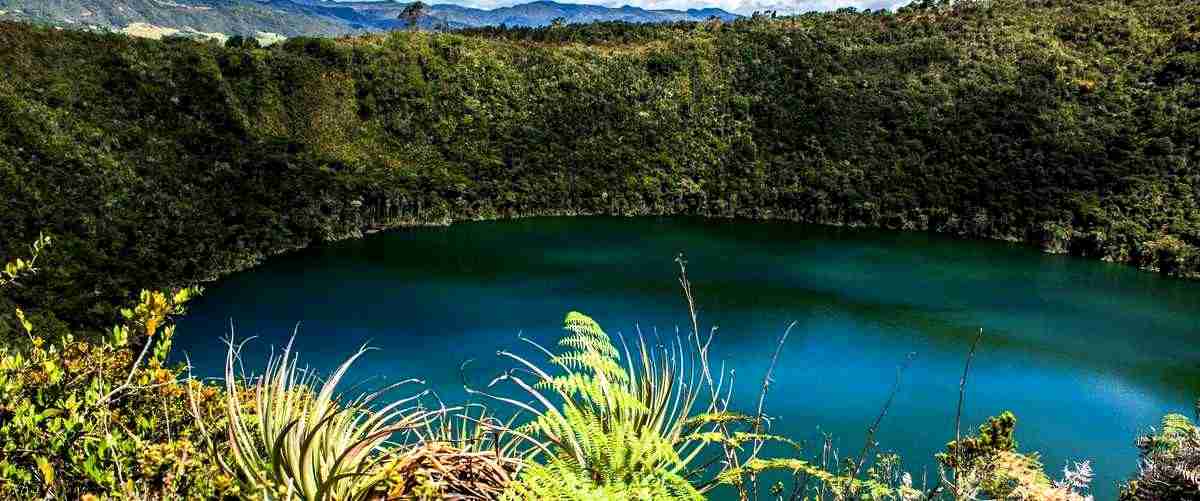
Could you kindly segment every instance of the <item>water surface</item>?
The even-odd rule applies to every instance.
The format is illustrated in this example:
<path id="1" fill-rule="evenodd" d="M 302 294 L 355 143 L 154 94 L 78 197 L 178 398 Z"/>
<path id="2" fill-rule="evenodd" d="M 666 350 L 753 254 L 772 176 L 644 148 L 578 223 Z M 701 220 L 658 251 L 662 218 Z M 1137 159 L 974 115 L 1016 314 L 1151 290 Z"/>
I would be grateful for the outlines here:
<path id="1" fill-rule="evenodd" d="M 299 322 L 297 344 L 306 362 L 325 371 L 365 342 L 380 348 L 358 365 L 350 377 L 423 378 L 447 401 L 463 401 L 461 363 L 472 358 L 464 377 L 478 385 L 505 368 L 495 351 L 521 347 L 518 334 L 549 345 L 560 335 L 563 316 L 572 309 L 592 315 L 609 333 L 667 333 L 688 322 L 672 258 L 685 251 L 704 324 L 720 326 L 713 353 L 736 372 L 736 397 L 750 411 L 776 340 L 790 322 L 798 323 L 781 354 L 766 411 L 777 418 L 775 431 L 808 441 L 814 455 L 824 434 L 831 434 L 844 455 L 858 454 L 866 429 L 889 394 L 898 367 L 910 353 L 916 353 L 877 437 L 883 449 L 902 453 L 907 468 L 935 479 L 931 458 L 952 436 L 959 375 L 973 335 L 985 330 L 970 376 L 964 421 L 972 427 L 989 416 L 1010 409 L 1018 416 L 1017 436 L 1023 450 L 1038 450 L 1053 473 L 1069 460 L 1091 459 L 1096 467 L 1096 499 L 1115 499 L 1116 483 L 1135 468 L 1134 438 L 1169 412 L 1191 413 L 1191 401 L 1200 394 L 1200 283 L 1166 279 L 1118 265 L 1045 254 L 1014 244 L 957 240 L 929 234 L 844 229 L 776 222 L 719 221 L 683 218 L 540 218 L 399 231 L 289 254 L 211 285 L 179 325 L 175 356 L 189 355 L 199 374 L 216 376 L 223 367 L 224 347 L 219 341 L 234 326 L 239 337 L 259 336 L 250 349 L 251 358 L 286 342 Z"/>

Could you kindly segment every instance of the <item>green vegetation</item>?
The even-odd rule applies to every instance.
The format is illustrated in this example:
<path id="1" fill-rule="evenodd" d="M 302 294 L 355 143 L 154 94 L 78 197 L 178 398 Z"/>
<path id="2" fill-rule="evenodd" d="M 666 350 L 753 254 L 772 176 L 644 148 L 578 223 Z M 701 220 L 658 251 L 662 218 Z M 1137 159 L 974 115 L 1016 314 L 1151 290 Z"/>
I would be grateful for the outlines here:
<path id="1" fill-rule="evenodd" d="M 1066 471 L 1064 480 L 1051 481 L 1034 455 L 1017 452 L 1014 417 L 1007 412 L 981 426 L 979 435 L 951 442 L 938 458 L 943 474 L 934 487 L 915 486 L 895 455 L 881 454 L 834 464 L 808 462 L 799 444 L 764 432 L 768 418 L 763 407 L 775 361 L 767 367 L 756 413 L 740 415 L 721 390 L 734 375 L 710 372 L 708 348 L 712 338 L 701 336 L 693 306 L 691 332 L 662 345 L 615 343 L 589 316 L 569 312 L 559 354 L 534 345 L 558 370 L 555 376 L 515 353 L 500 352 L 517 364 L 488 387 L 509 381 L 532 398 L 525 400 L 474 390 L 517 412 L 510 420 L 497 419 L 500 412 L 475 404 L 426 406 L 425 393 L 393 398 L 387 394 L 418 381 L 399 381 L 374 392 L 337 391 L 353 362 L 367 351 L 361 348 L 324 380 L 301 367 L 290 345 L 257 376 L 242 376 L 241 345 L 230 339 L 223 386 L 196 381 L 181 367 L 164 366 L 173 330 L 170 320 L 198 290 L 186 289 L 169 292 L 143 292 L 138 306 L 123 311 L 126 321 L 102 341 L 46 341 L 35 324 L 21 321 L 28 341 L 14 340 L 0 346 L 0 496 L 16 498 L 127 499 L 470 499 L 657 500 L 703 499 L 703 492 L 725 489 L 743 500 L 758 499 L 765 472 L 776 471 L 791 482 L 775 481 L 769 487 L 770 499 L 865 500 L 973 499 L 983 493 L 993 499 L 1082 501 L 1092 474 L 1086 462 Z M 1181 496 L 1193 496 L 1195 428 L 1185 417 L 1167 416 L 1162 434 L 1145 439 L 1142 475 L 1128 487 L 1148 500 L 1165 485 Z M 33 258 L 6 266 L 4 288 L 38 271 L 33 264 L 50 241 L 41 237 L 33 247 Z M 791 455 L 761 456 L 765 442 L 784 444 Z M 148 341 L 140 348 L 127 343 L 135 330 Z M 681 279 L 685 296 L 693 302 L 686 273 Z"/>
<path id="2" fill-rule="evenodd" d="M 765 433 L 762 403 L 753 414 L 721 398 L 723 375 L 712 375 L 699 327 L 663 350 L 639 340 L 620 348 L 588 317 L 570 314 L 561 354 L 541 348 L 555 374 L 514 353 L 518 368 L 504 377 L 536 403 L 493 394 L 520 416 L 512 423 L 476 407 L 379 407 L 381 394 L 334 396 L 349 361 L 320 387 L 285 354 L 260 377 L 244 379 L 233 372 L 234 344 L 223 388 L 190 380 L 183 368 L 166 366 L 174 316 L 196 291 L 191 284 L 255 264 L 268 255 L 397 226 L 547 214 L 692 214 L 885 227 L 1006 239 L 1183 276 L 1200 275 L 1200 130 L 1200 3 L 1162 0 L 998 0 L 909 7 L 898 13 L 854 12 L 655 26 L 616 24 L 329 39 L 297 38 L 263 49 L 248 43 L 162 42 L 0 23 L 0 255 L 21 255 L 33 240 L 32 257 L 5 266 L 0 285 L 0 497 L 258 497 L 425 498 L 442 496 L 691 499 L 718 488 L 757 498 L 766 471 L 788 474 L 796 487 L 772 484 L 769 492 L 827 499 L 924 499 L 982 494 L 1006 499 L 1079 499 L 1090 475 L 1084 464 L 1052 482 L 1034 455 L 1017 451 L 1010 414 L 949 445 L 935 486 L 915 486 L 893 458 L 863 454 L 846 465 L 811 461 L 800 454 L 760 457 L 766 442 L 788 449 L 788 440 Z M 1124 494 L 1130 499 L 1197 499 L 1195 426 L 1172 415 L 1161 433 L 1141 440 L 1142 467 Z M 683 370 L 683 351 L 697 362 Z"/>
<path id="3" fill-rule="evenodd" d="M 193 289 L 159 292 L 143 292 L 137 307 L 124 310 L 124 321 L 112 329 L 104 341 L 90 342 L 68 334 L 49 338 L 36 322 L 27 320 L 20 309 L 15 309 L 21 336 L 0 343 L 0 499 L 78 498 L 87 493 L 105 493 L 122 498 L 192 499 L 228 490 L 232 480 L 221 474 L 194 441 L 199 425 L 183 398 L 189 385 L 199 384 L 185 380 L 182 370 L 165 365 L 174 329 L 169 317 L 183 313 L 183 304 L 196 293 Z M 43 236 L 33 245 L 32 259 L 12 261 L 6 268 L 0 288 L 15 287 L 38 271 L 34 264 L 51 241 Z M 197 391 L 196 408 L 210 408 L 221 404 L 214 388 Z M 144 340 L 137 345 L 130 344 L 133 337 Z"/>
<path id="4" fill-rule="evenodd" d="M 1121 501 L 1144 501 L 1164 499 L 1175 499 L 1185 501 L 1200 500 L 1200 428 L 1183 415 L 1171 414 L 1164 417 L 1157 433 L 1139 438 L 1137 445 L 1142 453 L 1137 476 L 1122 489 Z M 1197 415 L 1200 419 L 1200 402 L 1197 402 Z"/>
<path id="5" fill-rule="evenodd" d="M 297 38 L 263 50 L 181 41 L 161 42 L 0 23 L 0 227 L 0 253 L 11 254 L 44 229 L 56 234 L 59 267 L 9 295 L 37 316 L 52 302 L 60 314 L 41 323 L 98 329 L 118 319 L 117 308 L 139 289 L 185 285 L 249 266 L 272 254 L 391 226 L 545 214 L 697 214 L 718 217 L 782 218 L 840 225 L 865 225 L 1025 241 L 1046 248 L 1190 276 L 1200 270 L 1196 110 L 1200 7 L 1191 2 L 1148 0 L 1117 2 L 999 0 L 879 13 L 842 12 L 719 23 L 652 25 L 605 24 L 444 34 L 406 33 L 338 40 Z"/>
<path id="6" fill-rule="evenodd" d="M 392 395 L 393 391 L 419 384 L 418 380 L 402 380 L 375 391 L 350 396 L 336 390 L 354 361 L 367 351 L 365 346 L 346 360 L 322 383 L 314 372 L 300 367 L 290 343 L 278 357 L 272 355 L 262 375 L 244 380 L 239 377 L 241 345 L 230 343 L 225 372 L 223 414 L 203 411 L 196 403 L 204 396 L 194 385 L 189 393 L 199 423 L 223 421 L 223 429 L 202 429 L 211 458 L 229 478 L 239 479 L 239 495 L 272 499 L 335 500 L 402 499 L 441 499 L 452 494 L 492 498 L 500 494 L 519 462 L 510 453 L 514 444 L 503 431 L 493 433 L 488 422 L 461 408 L 425 408 L 420 401 L 428 392 L 405 397 Z"/>
<path id="7" fill-rule="evenodd" d="M 606 333 L 590 318 L 573 311 L 565 319 L 567 334 L 558 343 L 569 351 L 549 357 L 562 374 L 555 377 L 517 355 L 506 354 L 528 369 L 535 381 L 532 386 L 513 373 L 505 375 L 545 407 L 536 409 L 515 400 L 509 400 L 537 416 L 522 431 L 546 437 L 549 444 L 547 466 L 537 465 L 524 471 L 513 497 L 519 499 L 555 499 L 560 497 L 602 499 L 617 498 L 627 492 L 638 492 L 646 499 L 704 499 L 683 475 L 703 443 L 685 439 L 685 425 L 698 397 L 698 389 L 683 387 L 683 360 L 671 358 L 666 348 L 652 352 L 641 339 L 637 347 L 640 355 L 636 369 L 626 350 L 626 367 L 621 364 L 621 355 Z M 541 389 L 561 401 L 561 409 Z"/>
<path id="8" fill-rule="evenodd" d="M 1083 501 L 1092 499 L 1086 493 L 1092 478 L 1090 463 L 1075 463 L 1074 468 L 1064 468 L 1064 479 L 1053 481 L 1046 474 L 1036 455 L 1018 452 L 1015 436 L 1016 417 L 1011 413 L 1005 412 L 980 425 L 978 436 L 962 438 L 948 443 L 946 451 L 936 457 L 943 470 L 943 481 L 953 499 L 993 499 L 1035 501 Z"/>

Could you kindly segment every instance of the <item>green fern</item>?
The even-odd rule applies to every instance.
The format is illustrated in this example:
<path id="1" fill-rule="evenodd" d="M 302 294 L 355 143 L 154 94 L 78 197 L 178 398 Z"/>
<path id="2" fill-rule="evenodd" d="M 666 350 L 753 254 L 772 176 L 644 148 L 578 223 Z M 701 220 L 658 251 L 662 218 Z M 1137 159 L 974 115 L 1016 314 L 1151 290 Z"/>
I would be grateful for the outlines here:
<path id="1" fill-rule="evenodd" d="M 553 374 L 515 354 L 504 352 L 538 379 L 529 385 L 513 372 L 505 376 L 530 394 L 542 409 L 522 404 L 525 409 L 535 411 L 536 417 L 518 431 L 546 441 L 530 456 L 546 456 L 525 469 L 508 493 L 511 499 L 703 499 L 701 493 L 680 474 L 706 441 L 684 433 L 697 395 L 682 382 L 681 358 L 672 356 L 671 348 L 651 348 L 640 338 L 633 355 L 624 343 L 620 350 L 594 320 L 576 311 L 568 314 L 563 325 L 567 333 L 558 343 L 562 351 L 557 354 L 538 346 L 558 373 Z"/>
<path id="2" fill-rule="evenodd" d="M 1194 433 L 1197 427 L 1193 424 L 1189 418 L 1181 414 L 1174 413 L 1165 415 L 1162 420 L 1161 426 L 1163 435 L 1171 437 L 1185 436 Z"/>
<path id="3" fill-rule="evenodd" d="M 639 476 L 628 482 L 598 483 L 585 476 L 579 475 L 578 471 L 559 461 L 546 464 L 530 464 L 523 470 L 519 481 L 512 484 L 502 497 L 502 501 L 551 500 L 626 501 L 635 499 L 650 501 L 699 500 L 703 499 L 687 481 L 677 476 Z"/>
<path id="4" fill-rule="evenodd" d="M 756 475 L 768 471 L 783 471 L 795 476 L 803 476 L 811 479 L 822 486 L 830 492 L 846 497 L 863 501 L 876 500 L 907 499 L 917 492 L 910 489 L 898 490 L 878 481 L 870 479 L 865 480 L 832 473 L 820 467 L 803 460 L 792 458 L 772 458 L 766 459 L 752 458 L 740 467 L 725 470 L 717 478 L 718 482 L 724 485 L 737 485 L 746 476 L 752 474 Z"/>
<path id="5" fill-rule="evenodd" d="M 607 499 L 700 500 L 704 491 L 721 486 L 731 486 L 741 493 L 754 491 L 746 483 L 754 483 L 762 472 L 775 470 L 810 479 L 827 491 L 860 499 L 902 499 L 915 493 L 909 488 L 895 488 L 874 480 L 838 475 L 800 459 L 757 457 L 763 443 L 783 444 L 798 452 L 801 445 L 787 438 L 762 431 L 761 418 L 731 412 L 723 405 L 696 405 L 699 399 L 692 366 L 693 347 L 680 343 L 651 347 L 640 336 L 631 348 L 622 341 L 619 348 L 594 320 L 576 311 L 568 314 L 563 325 L 567 333 L 558 343 L 561 352 L 555 353 L 529 340 L 555 368 L 547 370 L 514 353 L 500 352 L 522 366 L 496 380 L 509 380 L 533 398 L 531 403 L 495 396 L 534 414 L 534 418 L 516 431 L 536 441 L 517 480 L 508 486 L 506 499 L 603 500 Z M 709 452 L 703 461 L 695 460 L 704 451 Z M 536 379 L 527 383 L 528 374 Z"/>
<path id="6" fill-rule="evenodd" d="M 1171 453 L 1177 450 L 1186 439 L 1200 435 L 1200 429 L 1186 416 L 1174 413 L 1165 415 L 1161 422 L 1161 429 L 1160 434 L 1144 437 L 1142 447 L 1162 453 Z"/>

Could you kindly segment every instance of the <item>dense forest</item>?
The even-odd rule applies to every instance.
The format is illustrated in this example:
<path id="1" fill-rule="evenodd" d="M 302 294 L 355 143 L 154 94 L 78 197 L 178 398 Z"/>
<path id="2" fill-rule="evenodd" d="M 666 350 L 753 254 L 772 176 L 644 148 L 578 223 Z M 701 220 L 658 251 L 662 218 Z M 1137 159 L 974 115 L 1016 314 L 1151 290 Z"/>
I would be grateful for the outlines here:
<path id="1" fill-rule="evenodd" d="M 272 254 L 407 225 L 555 214 L 684 214 L 879 227 L 1009 240 L 1182 277 L 1200 277 L 1200 3 L 1169 0 L 926 0 L 893 12 L 836 12 L 662 25 L 607 23 L 526 28 L 483 28 L 451 33 L 406 32 L 339 39 L 295 38 L 267 47 L 238 36 L 223 45 L 178 39 L 158 41 L 0 22 L 0 431 L 0 499 L 457 499 L 672 500 L 724 496 L 737 499 L 1090 501 L 1091 466 L 1085 461 L 1048 474 L 1037 453 L 1017 446 L 1017 416 L 1005 411 L 980 423 L 961 420 L 967 375 L 979 336 L 966 357 L 952 437 L 935 457 L 937 472 L 917 476 L 873 440 L 890 398 L 859 449 L 829 456 L 773 433 L 764 409 L 776 359 L 765 360 L 757 403 L 730 399 L 733 376 L 709 349 L 681 255 L 679 281 L 692 323 L 673 338 L 616 340 L 582 312 L 566 313 L 559 345 L 496 353 L 514 368 L 469 393 L 495 405 L 447 404 L 402 380 L 374 391 L 338 386 L 365 347 L 323 378 L 305 368 L 289 345 L 261 365 L 240 355 L 245 340 L 230 338 L 222 381 L 199 380 L 169 359 L 176 319 L 204 280 L 257 264 Z M 1119 491 L 1122 501 L 1200 500 L 1200 429 L 1190 417 L 1171 413 L 1135 443 L 1138 455 Z"/>
<path id="2" fill-rule="evenodd" d="M 51 258 L 63 265 L 6 294 L 49 325 L 96 327 L 118 320 L 117 309 L 140 288 L 185 285 L 252 265 L 274 253 L 396 226 L 549 214 L 693 214 L 717 217 L 770 218 L 939 232 L 1026 242 L 1049 250 L 1127 263 L 1171 275 L 1194 276 L 1200 271 L 1200 108 L 1200 4 L 1169 1 L 1000 0 L 907 6 L 896 12 L 838 12 L 666 25 L 607 23 L 515 29 L 483 28 L 456 33 L 405 32 L 343 39 L 294 38 L 264 49 L 236 38 L 226 45 L 179 40 L 159 41 L 0 23 L 0 253 L 13 256 L 42 231 L 56 236 Z"/>

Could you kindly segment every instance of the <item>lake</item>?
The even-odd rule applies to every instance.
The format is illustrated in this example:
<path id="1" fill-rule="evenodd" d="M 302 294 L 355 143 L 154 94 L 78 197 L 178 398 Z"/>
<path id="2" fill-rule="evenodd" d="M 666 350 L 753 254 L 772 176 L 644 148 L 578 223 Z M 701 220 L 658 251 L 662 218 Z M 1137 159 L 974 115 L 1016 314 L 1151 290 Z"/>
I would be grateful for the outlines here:
<path id="1" fill-rule="evenodd" d="M 260 368 L 270 345 L 284 345 L 299 322 L 296 344 L 305 362 L 326 372 L 365 342 L 378 348 L 353 368 L 349 379 L 420 377 L 449 402 L 463 401 L 462 379 L 481 385 L 508 366 L 495 356 L 498 349 L 524 349 L 518 335 L 552 345 L 569 310 L 593 316 L 610 334 L 669 333 L 687 325 L 687 310 L 677 282 L 676 254 L 685 251 L 703 325 L 719 325 L 712 356 L 736 371 L 736 400 L 751 412 L 776 341 L 791 321 L 797 323 L 780 356 L 766 412 L 778 418 L 773 431 L 807 441 L 811 455 L 819 452 L 823 434 L 830 434 L 845 457 L 860 452 L 865 431 L 890 393 L 898 366 L 915 353 L 877 436 L 883 450 L 898 452 L 918 480 L 923 470 L 936 479 L 932 456 L 953 438 L 959 377 L 974 334 L 984 331 L 969 377 L 963 430 L 1007 409 L 1018 417 L 1017 437 L 1023 451 L 1038 451 L 1054 477 L 1068 460 L 1093 460 L 1097 499 L 1115 499 L 1117 483 L 1137 467 L 1133 440 L 1171 411 L 1192 415 L 1192 403 L 1200 393 L 1200 282 L 1168 279 L 1120 265 L 1039 253 L 1036 249 L 1002 242 L 970 241 L 928 234 L 733 220 L 586 217 L 529 219 L 402 230 L 291 253 L 210 285 L 179 324 L 174 357 L 189 355 L 198 375 L 219 376 L 225 363 L 222 339 L 234 325 L 238 337 L 259 336 L 250 346 L 248 364 Z M 461 374 L 461 362 L 474 359 Z"/>

